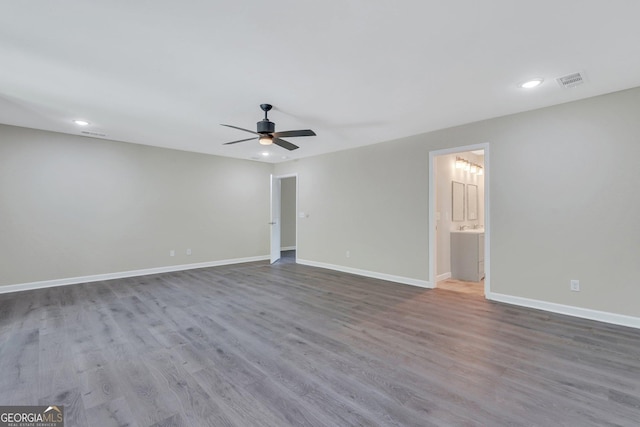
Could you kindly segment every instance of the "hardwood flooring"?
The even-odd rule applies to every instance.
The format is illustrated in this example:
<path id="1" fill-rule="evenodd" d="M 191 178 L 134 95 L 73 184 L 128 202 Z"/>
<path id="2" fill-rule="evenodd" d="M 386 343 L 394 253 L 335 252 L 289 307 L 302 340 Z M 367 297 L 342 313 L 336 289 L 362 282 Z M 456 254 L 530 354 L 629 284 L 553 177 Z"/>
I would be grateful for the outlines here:
<path id="1" fill-rule="evenodd" d="M 429 290 L 294 264 L 287 257 L 274 266 L 259 262 L 0 295 L 0 405 L 65 404 L 66 427 L 261 426 L 640 426 L 640 331 L 490 302 L 480 296 L 437 289 Z"/>

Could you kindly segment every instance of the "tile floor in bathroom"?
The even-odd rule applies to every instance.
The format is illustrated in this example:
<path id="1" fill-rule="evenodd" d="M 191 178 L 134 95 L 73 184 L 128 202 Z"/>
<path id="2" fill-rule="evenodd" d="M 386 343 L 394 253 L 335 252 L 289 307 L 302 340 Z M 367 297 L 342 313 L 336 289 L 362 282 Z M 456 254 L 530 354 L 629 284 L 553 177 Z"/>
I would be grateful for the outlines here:
<path id="1" fill-rule="evenodd" d="M 469 294 L 484 296 L 484 280 L 477 282 L 469 282 L 460 280 L 452 279 L 447 279 L 441 281 L 437 283 L 437 288 L 447 290 Z"/>

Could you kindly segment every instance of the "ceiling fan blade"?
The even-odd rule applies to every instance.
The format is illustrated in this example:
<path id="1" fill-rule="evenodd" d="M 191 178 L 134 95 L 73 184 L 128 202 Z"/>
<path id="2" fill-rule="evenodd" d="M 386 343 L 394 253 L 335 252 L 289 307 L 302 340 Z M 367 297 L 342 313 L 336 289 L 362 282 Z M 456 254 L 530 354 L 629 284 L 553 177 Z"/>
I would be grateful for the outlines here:
<path id="1" fill-rule="evenodd" d="M 309 129 L 305 130 L 293 130 L 289 131 L 277 132 L 273 133 L 273 136 L 277 138 L 282 137 L 291 137 L 312 136 L 316 136 L 315 132 Z"/>
<path id="2" fill-rule="evenodd" d="M 254 134 L 259 135 L 257 132 L 246 129 L 231 125 L 224 124 L 220 124 L 223 126 L 232 128 L 240 130 Z"/>
<path id="3" fill-rule="evenodd" d="M 272 143 L 291 151 L 296 149 L 299 148 L 298 146 L 274 136 L 272 140 Z"/>
<path id="4" fill-rule="evenodd" d="M 225 143 L 222 145 L 228 145 L 243 142 L 251 140 L 259 139 L 255 137 L 251 137 L 253 138 L 250 138 L 239 140 L 234 141 Z"/>

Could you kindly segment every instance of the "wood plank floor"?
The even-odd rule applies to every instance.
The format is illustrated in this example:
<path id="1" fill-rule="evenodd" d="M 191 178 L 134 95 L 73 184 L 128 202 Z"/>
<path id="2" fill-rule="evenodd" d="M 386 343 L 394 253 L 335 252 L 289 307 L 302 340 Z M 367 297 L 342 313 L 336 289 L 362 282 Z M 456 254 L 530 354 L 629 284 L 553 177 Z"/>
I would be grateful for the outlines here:
<path id="1" fill-rule="evenodd" d="M 68 427 L 158 426 L 640 426 L 640 331 L 485 301 L 481 296 L 438 289 L 428 290 L 299 265 L 286 260 L 273 266 L 260 262 L 0 295 L 0 405 L 64 404 Z"/>

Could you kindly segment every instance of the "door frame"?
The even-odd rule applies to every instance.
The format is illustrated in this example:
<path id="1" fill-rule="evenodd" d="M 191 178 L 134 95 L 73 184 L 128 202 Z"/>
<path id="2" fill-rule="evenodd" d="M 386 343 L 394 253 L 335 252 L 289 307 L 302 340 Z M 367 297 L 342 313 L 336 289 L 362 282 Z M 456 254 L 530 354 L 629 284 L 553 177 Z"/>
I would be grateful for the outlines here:
<path id="1" fill-rule="evenodd" d="M 293 173 L 289 174 L 278 175 L 270 174 L 270 189 L 273 181 L 277 181 L 280 185 L 283 178 L 295 178 L 296 183 L 295 190 L 295 205 L 296 209 L 295 222 L 295 235 L 296 239 L 295 243 L 296 247 L 296 263 L 297 261 L 297 254 L 299 249 L 298 234 L 298 227 L 299 185 L 299 178 L 298 173 Z M 274 193 L 272 189 L 270 192 L 270 210 L 274 203 L 278 203 L 281 207 L 281 191 L 278 192 L 279 200 L 274 200 Z M 271 241 L 272 239 L 271 227 L 270 230 L 270 256 L 273 260 L 275 254 L 272 253 L 273 246 Z M 280 221 L 280 239 L 281 241 L 282 225 L 281 221 L 282 213 L 280 208 L 280 218 L 277 219 Z M 273 220 L 270 213 L 270 221 L 274 221 Z M 277 258 L 280 259 L 279 252 Z"/>
<path id="2" fill-rule="evenodd" d="M 491 266 L 490 255 L 491 227 L 490 204 L 490 143 L 486 142 L 478 144 L 429 151 L 429 244 L 429 282 L 434 289 L 437 283 L 436 278 L 436 205 L 435 189 L 436 187 L 435 162 L 435 158 L 439 156 L 484 149 L 484 217 L 485 239 L 484 245 L 485 271 L 484 294 L 486 299 L 491 293 Z"/>

